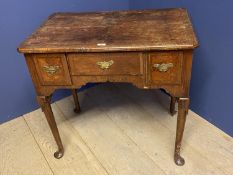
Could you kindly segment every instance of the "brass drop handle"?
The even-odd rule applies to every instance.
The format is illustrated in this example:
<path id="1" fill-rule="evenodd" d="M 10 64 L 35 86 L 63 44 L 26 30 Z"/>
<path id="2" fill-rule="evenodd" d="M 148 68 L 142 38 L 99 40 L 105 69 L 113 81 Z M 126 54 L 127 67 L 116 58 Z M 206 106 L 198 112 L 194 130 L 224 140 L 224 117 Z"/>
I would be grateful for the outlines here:
<path id="1" fill-rule="evenodd" d="M 52 75 L 56 73 L 60 68 L 60 66 L 43 66 L 43 70 L 49 74 Z"/>
<path id="2" fill-rule="evenodd" d="M 172 68 L 174 66 L 173 63 L 162 63 L 160 64 L 154 64 L 153 67 L 157 69 L 155 70 L 158 70 L 160 72 L 166 72 L 170 69 L 168 68 Z"/>
<path id="3" fill-rule="evenodd" d="M 100 67 L 100 68 L 104 70 L 105 69 L 109 69 L 112 64 L 113 66 L 114 62 L 115 61 L 111 60 L 109 61 L 104 61 L 95 63 Z"/>

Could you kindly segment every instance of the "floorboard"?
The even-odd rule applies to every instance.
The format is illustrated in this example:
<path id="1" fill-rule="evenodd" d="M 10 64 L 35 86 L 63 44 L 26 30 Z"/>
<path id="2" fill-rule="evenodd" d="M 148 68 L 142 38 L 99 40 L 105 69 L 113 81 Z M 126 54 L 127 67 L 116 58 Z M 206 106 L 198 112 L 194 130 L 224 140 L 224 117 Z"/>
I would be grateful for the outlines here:
<path id="1" fill-rule="evenodd" d="M 40 150 L 29 129 L 23 118 L 20 117 L 11 121 L 0 125 L 0 175 L 39 175 L 52 175 L 53 173 L 48 165 L 48 164 Z"/>
<path id="2" fill-rule="evenodd" d="M 208 122 L 190 110 L 187 119 L 185 131 L 184 136 L 184 146 L 192 147 L 199 153 L 215 166 L 226 174 L 232 174 L 233 170 L 233 138 L 223 132 L 219 129 Z M 175 132 L 176 124 L 176 116 L 170 117 L 168 112 L 169 102 L 169 97 L 165 93 L 161 93 L 161 91 L 156 90 L 148 91 L 139 89 L 129 85 L 117 85 L 117 90 L 116 90 L 120 97 L 124 97 L 126 96 L 136 103 L 143 107 L 143 109 L 152 115 L 155 123 L 160 123 L 173 133 Z M 224 159 L 226 161 L 220 161 Z"/>
<path id="3" fill-rule="evenodd" d="M 65 98 L 57 102 L 52 105 L 53 110 L 64 146 L 65 150 L 65 154 L 63 158 L 58 160 L 53 157 L 53 154 L 56 150 L 56 145 L 43 113 L 39 110 L 34 111 L 16 119 L 0 125 L 0 175 L 22 174 L 23 175 L 36 174 L 51 175 L 49 174 L 62 175 L 133 175 L 198 175 L 231 175 L 233 171 L 233 138 L 229 136 L 190 110 L 188 114 L 181 153 L 187 162 L 184 166 L 179 167 L 174 164 L 173 157 L 176 123 L 176 115 L 172 118 L 168 112 L 169 106 L 169 96 L 158 90 L 141 90 L 131 85 L 125 84 L 116 84 L 106 83 L 91 88 L 78 94 L 80 99 L 81 113 L 77 114 L 73 112 L 73 101 L 72 97 Z"/>
<path id="4" fill-rule="evenodd" d="M 191 144 L 189 144 L 184 140 L 182 152 L 187 161 L 185 166 L 181 168 L 172 163 L 169 164 L 168 162 L 173 162 L 173 155 L 175 135 L 175 130 L 170 130 L 165 127 L 165 124 L 155 120 L 156 116 L 164 116 L 164 111 L 166 115 L 168 120 L 172 119 L 166 110 L 154 110 L 154 116 L 153 116 L 145 110 L 133 100 L 127 98 L 127 96 L 131 90 L 126 94 L 122 95 L 119 90 L 110 85 L 109 87 L 103 86 L 99 88 L 94 88 L 90 91 L 88 91 L 90 97 L 94 99 L 98 99 L 100 109 L 101 107 L 107 114 L 145 153 L 149 156 L 169 175 L 172 168 L 174 174 L 223 174 L 224 172 L 214 164 L 210 162 L 204 166 L 202 166 L 203 162 L 208 161 L 206 157 L 195 149 Z M 177 123 L 173 123 L 175 127 Z M 140 102 L 140 99 L 135 100 Z M 156 108 L 155 106 L 152 108 Z"/>
<path id="5" fill-rule="evenodd" d="M 27 123 L 35 137 L 36 140 L 49 164 L 51 168 L 55 174 L 63 175 L 67 174 L 72 175 L 107 175 L 106 171 L 91 152 L 84 142 L 82 140 L 77 131 L 72 128 L 69 123 L 58 110 L 56 105 L 52 105 L 53 110 L 58 126 L 63 143 L 65 151 L 63 158 L 58 160 L 53 157 L 53 153 L 57 150 L 56 145 L 51 133 L 49 127 L 41 110 L 37 110 L 24 116 Z M 70 110 L 72 110 L 72 106 Z"/>
<path id="6" fill-rule="evenodd" d="M 165 174 L 145 153 L 141 151 L 133 141 L 128 137 L 116 126 L 112 120 L 108 118 L 104 112 L 102 112 L 88 95 L 85 95 L 82 99 L 82 113 L 77 115 L 70 110 L 73 105 L 72 101 L 69 98 L 65 101 L 61 101 L 56 103 L 63 112 L 66 117 L 67 117 L 72 125 L 80 134 L 92 151 L 98 158 L 109 174 L 116 175 L 138 175 Z"/>

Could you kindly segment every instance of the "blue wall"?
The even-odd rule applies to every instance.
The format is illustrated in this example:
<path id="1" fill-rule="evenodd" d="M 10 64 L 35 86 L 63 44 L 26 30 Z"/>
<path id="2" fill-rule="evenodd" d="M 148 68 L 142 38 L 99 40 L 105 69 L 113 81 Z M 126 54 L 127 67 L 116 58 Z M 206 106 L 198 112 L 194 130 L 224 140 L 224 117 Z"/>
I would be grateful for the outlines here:
<path id="1" fill-rule="evenodd" d="M 171 7 L 183 7 L 187 8 L 190 14 L 201 46 L 196 50 L 193 63 L 193 68 L 191 86 L 191 109 L 212 123 L 232 136 L 233 136 L 233 15 L 232 11 L 233 7 L 233 1 L 231 0 L 175 0 L 130 0 L 130 9 L 166 8 Z"/>
<path id="2" fill-rule="evenodd" d="M 86 11 L 115 10 L 128 9 L 128 1 L 122 0 L 61 0 L 57 1 L 51 0 L 35 0 L 37 1 L 29 0 L 0 0 L 0 83 L 0 123 L 8 120 L 33 110 L 37 108 L 37 104 L 35 98 L 35 93 L 25 62 L 24 57 L 16 51 L 17 46 L 41 24 L 51 13 L 59 11 Z M 66 91 L 60 91 L 55 94 L 55 99 L 61 98 L 69 93 Z"/>
<path id="3" fill-rule="evenodd" d="M 0 49 L 1 53 L 0 57 L 0 122 L 3 122 L 30 111 L 34 110 L 37 106 L 34 89 L 31 82 L 23 56 L 16 52 L 16 48 L 18 44 L 34 31 L 48 15 L 56 11 L 91 11 L 110 10 L 133 9 L 165 8 L 174 7 L 184 7 L 188 9 L 192 18 L 196 32 L 200 42 L 200 47 L 196 50 L 193 65 L 193 69 L 191 85 L 191 109 L 232 136 L 233 136 L 233 106 L 232 102 L 233 96 L 232 89 L 233 91 L 233 57 L 233 16 L 232 12 L 233 0 L 207 0 L 203 1 L 193 0 L 125 0 L 62 0 L 58 1 L 48 0 L 33 1 L 29 0 L 0 0 Z M 61 98 L 69 93 L 66 91 L 60 91 L 55 95 L 55 99 Z"/>

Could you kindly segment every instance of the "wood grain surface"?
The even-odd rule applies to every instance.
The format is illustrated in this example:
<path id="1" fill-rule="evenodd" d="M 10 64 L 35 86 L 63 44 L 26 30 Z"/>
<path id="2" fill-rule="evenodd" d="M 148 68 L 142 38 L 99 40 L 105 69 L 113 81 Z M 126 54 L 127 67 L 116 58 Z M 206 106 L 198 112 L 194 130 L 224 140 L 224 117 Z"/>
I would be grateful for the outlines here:
<path id="1" fill-rule="evenodd" d="M 18 118 L 4 124 L 0 125 L 0 175 L 33 175 L 31 174 L 38 175 L 53 175 L 53 173 L 49 166 L 36 141 L 34 137 L 26 123 L 23 117 Z"/>
<path id="2" fill-rule="evenodd" d="M 150 67 L 151 78 L 152 84 L 181 84 L 182 82 L 182 72 L 183 64 L 182 66 L 183 58 L 183 53 L 181 52 L 154 52 L 149 55 Z M 165 72 L 161 72 L 157 70 L 157 69 L 152 66 L 155 64 L 172 64 L 172 67 L 167 69 L 169 70 Z"/>
<path id="3" fill-rule="evenodd" d="M 40 81 L 42 85 L 71 85 L 71 80 L 69 71 L 68 66 L 66 60 L 66 58 L 64 54 L 34 54 L 33 56 L 33 60 L 35 64 L 36 70 Z M 51 74 L 45 71 L 45 67 L 49 67 L 51 66 L 56 66 L 58 70 L 55 73 Z"/>
<path id="4" fill-rule="evenodd" d="M 123 51 L 167 50 L 188 49 L 192 49 L 198 46 L 198 43 L 186 9 L 179 8 L 179 9 L 148 10 L 130 11 L 122 11 L 87 13 L 56 13 L 50 16 L 39 29 L 29 37 L 19 46 L 18 51 L 24 53 L 39 53 L 62 52 L 90 52 Z"/>
<path id="5" fill-rule="evenodd" d="M 69 63 L 71 75 L 141 75 L 143 74 L 142 69 L 143 64 L 143 60 L 141 57 L 142 54 L 137 52 L 133 53 L 124 52 L 122 53 L 113 53 L 109 54 L 105 53 L 93 54 L 67 54 L 67 58 Z M 112 65 L 108 67 L 110 68 L 105 69 L 101 69 L 100 65 L 96 64 L 99 62 L 110 62 L 108 61 L 112 61 Z"/>

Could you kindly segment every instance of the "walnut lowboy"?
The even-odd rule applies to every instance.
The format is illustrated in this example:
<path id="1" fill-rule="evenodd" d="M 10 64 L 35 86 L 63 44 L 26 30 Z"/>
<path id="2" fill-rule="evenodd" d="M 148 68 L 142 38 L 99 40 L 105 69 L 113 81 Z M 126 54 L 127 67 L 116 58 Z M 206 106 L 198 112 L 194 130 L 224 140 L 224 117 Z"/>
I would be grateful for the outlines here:
<path id="1" fill-rule="evenodd" d="M 52 15 L 34 34 L 21 44 L 18 50 L 25 55 L 26 60 L 37 94 L 38 101 L 46 117 L 58 147 L 58 151 L 53 155 L 57 158 L 61 158 L 64 154 L 64 150 L 50 104 L 51 96 L 56 89 L 67 88 L 72 89 L 75 105 L 75 112 L 81 112 L 76 89 L 84 85 L 89 82 L 124 82 L 131 83 L 140 88 L 150 89 L 159 88 L 163 88 L 171 95 L 170 112 L 173 116 L 175 113 L 175 103 L 178 102 L 178 109 L 176 139 L 175 143 L 174 160 L 177 165 L 184 165 L 184 160 L 180 155 L 181 142 L 185 124 L 186 117 L 189 106 L 189 88 L 191 73 L 193 50 L 198 44 L 186 11 L 185 9 L 168 9 L 164 10 L 126 11 L 110 12 L 88 13 L 57 13 Z"/>

